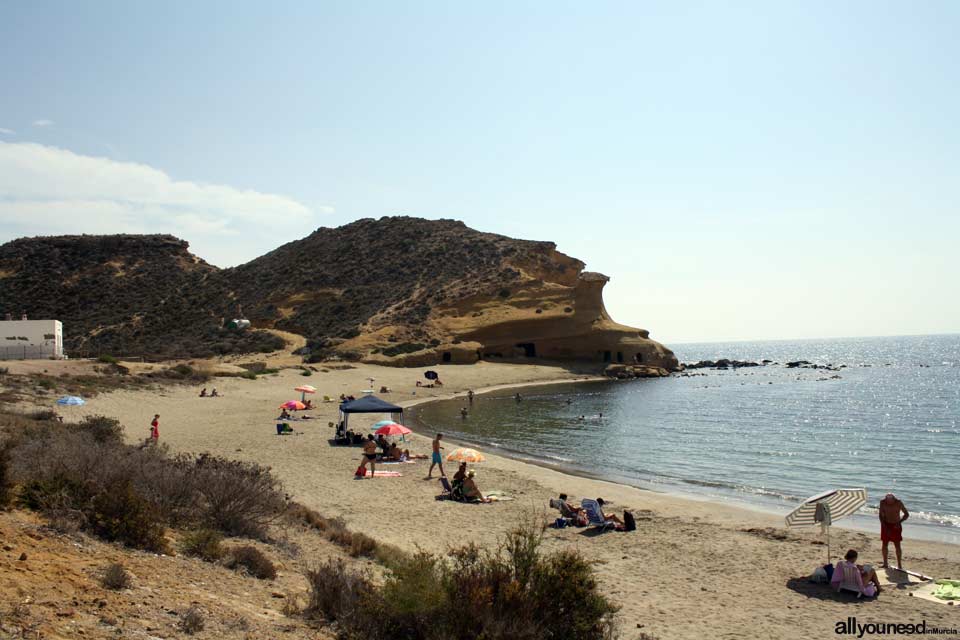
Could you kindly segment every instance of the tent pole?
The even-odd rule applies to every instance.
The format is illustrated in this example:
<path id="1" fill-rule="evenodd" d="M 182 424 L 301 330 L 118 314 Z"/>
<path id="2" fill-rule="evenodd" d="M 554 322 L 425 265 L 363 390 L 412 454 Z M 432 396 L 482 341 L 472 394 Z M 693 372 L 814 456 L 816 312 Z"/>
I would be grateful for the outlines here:
<path id="1" fill-rule="evenodd" d="M 829 530 L 830 532 L 830 528 L 831 527 L 827 526 L 827 545 L 828 549 L 827 564 L 830 564 L 831 560 L 831 556 L 830 537 Z"/>

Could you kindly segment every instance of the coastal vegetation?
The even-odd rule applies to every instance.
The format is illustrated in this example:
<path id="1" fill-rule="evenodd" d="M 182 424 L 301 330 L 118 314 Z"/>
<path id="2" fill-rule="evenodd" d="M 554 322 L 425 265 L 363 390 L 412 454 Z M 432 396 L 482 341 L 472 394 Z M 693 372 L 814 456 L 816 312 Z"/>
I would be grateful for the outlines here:
<path id="1" fill-rule="evenodd" d="M 282 531 L 296 526 L 340 548 L 343 555 L 318 564 L 305 559 L 303 569 L 308 591 L 305 606 L 298 605 L 295 596 L 283 605 L 284 614 L 324 627 L 341 638 L 544 638 L 600 639 L 614 637 L 617 607 L 601 593 L 591 565 L 577 551 L 542 551 L 543 523 L 527 521 L 505 535 L 500 544 L 492 549 L 470 544 L 442 554 L 410 553 L 349 528 L 341 518 L 330 518 L 303 505 L 289 501 L 276 477 L 264 466 L 207 455 L 170 454 L 164 446 L 125 445 L 119 421 L 96 415 L 70 425 L 42 416 L 0 411 L 0 502 L 38 513 L 52 530 L 69 535 L 89 535 L 130 548 L 168 555 L 179 553 L 267 582 L 278 579 L 278 567 L 270 555 L 286 553 Z M 99 571 L 99 583 L 108 590 L 129 590 L 136 580 L 121 562 L 114 562 Z M 194 606 L 180 614 L 180 630 L 190 634 L 204 629 L 205 612 Z"/>

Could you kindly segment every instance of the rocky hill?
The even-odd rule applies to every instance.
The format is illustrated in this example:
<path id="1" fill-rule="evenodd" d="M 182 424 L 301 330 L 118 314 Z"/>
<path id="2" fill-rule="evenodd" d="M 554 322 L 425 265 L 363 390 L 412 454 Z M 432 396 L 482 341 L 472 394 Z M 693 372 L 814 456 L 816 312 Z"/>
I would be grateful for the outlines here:
<path id="1" fill-rule="evenodd" d="M 307 358 L 318 359 L 334 356 L 401 365 L 475 361 L 480 358 L 541 357 L 650 365 L 670 370 L 677 366 L 672 352 L 649 339 L 646 331 L 613 323 L 603 307 L 602 292 L 607 277 L 584 271 L 584 263 L 557 251 L 554 243 L 519 240 L 474 230 L 457 221 L 390 217 L 362 220 L 335 229 L 323 228 L 239 267 L 219 270 L 189 253 L 187 243 L 170 236 L 92 236 L 22 239 L 0 246 L 0 313 L 29 312 L 32 317 L 55 317 L 64 321 L 68 349 L 175 355 L 204 355 L 271 348 L 271 341 L 255 331 L 238 333 L 222 328 L 222 321 L 243 312 L 256 328 L 281 329 L 308 337 Z"/>
<path id="2" fill-rule="evenodd" d="M 144 355 L 162 357 L 210 355 L 281 348 L 284 342 L 265 332 L 233 332 L 222 329 L 222 317 L 236 312 L 220 271 L 188 252 L 188 243 L 168 235 L 134 236 L 130 235 L 84 236 L 22 238 L 0 246 L 0 319 L 8 314 L 18 318 L 25 312 L 31 318 L 52 318 L 64 321 L 66 352 L 75 356 L 120 355 Z"/>

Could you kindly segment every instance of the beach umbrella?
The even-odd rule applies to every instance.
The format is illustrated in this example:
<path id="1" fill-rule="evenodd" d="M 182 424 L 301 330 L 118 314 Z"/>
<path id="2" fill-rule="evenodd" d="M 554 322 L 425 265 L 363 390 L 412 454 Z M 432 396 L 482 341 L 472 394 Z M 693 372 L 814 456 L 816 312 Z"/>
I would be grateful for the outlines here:
<path id="1" fill-rule="evenodd" d="M 430 370 L 429 370 L 424 373 L 424 377 L 429 380 L 434 380 L 438 379 L 438 375 L 436 371 Z"/>
<path id="2" fill-rule="evenodd" d="M 312 394 L 316 393 L 316 388 L 310 385 L 301 385 L 293 389 L 296 391 L 300 391 L 302 395 L 301 402 L 305 402 L 305 395 L 308 393 Z"/>
<path id="3" fill-rule="evenodd" d="M 485 456 L 477 450 L 470 448 L 457 448 L 446 457 L 447 461 L 454 461 L 476 463 L 485 461 Z"/>
<path id="4" fill-rule="evenodd" d="M 825 530 L 827 537 L 827 558 L 829 564 L 831 556 L 829 534 L 829 527 L 833 521 L 853 514 L 866 504 L 868 491 L 864 488 L 847 488 L 830 490 L 807 499 L 787 515 L 785 519 L 786 525 L 791 527 L 814 526 L 818 524 Z"/>
<path id="5" fill-rule="evenodd" d="M 396 424 L 393 420 L 382 420 L 372 425 L 371 429 L 375 429 L 374 430 L 387 425 Z"/>
<path id="6" fill-rule="evenodd" d="M 278 408 L 284 409 L 295 410 L 302 410 L 306 408 L 304 403 L 294 400 L 285 402 Z"/>
<path id="7" fill-rule="evenodd" d="M 60 405 L 73 406 L 80 406 L 85 404 L 85 400 L 80 397 L 76 396 L 63 396 L 55 402 Z"/>
<path id="8" fill-rule="evenodd" d="M 392 423 L 381 427 L 375 431 L 376 435 L 393 436 L 400 435 L 402 440 L 406 434 L 413 433 L 410 429 L 402 425 L 396 423 Z"/>

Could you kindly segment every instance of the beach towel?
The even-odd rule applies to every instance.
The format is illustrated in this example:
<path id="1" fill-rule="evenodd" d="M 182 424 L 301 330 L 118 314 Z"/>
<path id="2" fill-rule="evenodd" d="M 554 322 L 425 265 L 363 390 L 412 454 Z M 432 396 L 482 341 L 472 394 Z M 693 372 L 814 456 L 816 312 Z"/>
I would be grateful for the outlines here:
<path id="1" fill-rule="evenodd" d="M 943 600 L 955 601 L 960 600 L 960 580 L 939 579 L 935 581 L 937 587 L 933 594 L 934 597 Z"/>
<path id="2" fill-rule="evenodd" d="M 485 497 L 493 502 L 506 501 L 511 501 L 514 499 L 507 495 L 502 491 L 497 490 L 493 490 L 485 493 Z"/>
<path id="3" fill-rule="evenodd" d="M 372 475 L 372 477 L 402 477 L 403 474 L 401 472 L 395 471 L 375 470 L 377 471 L 367 475 Z"/>

